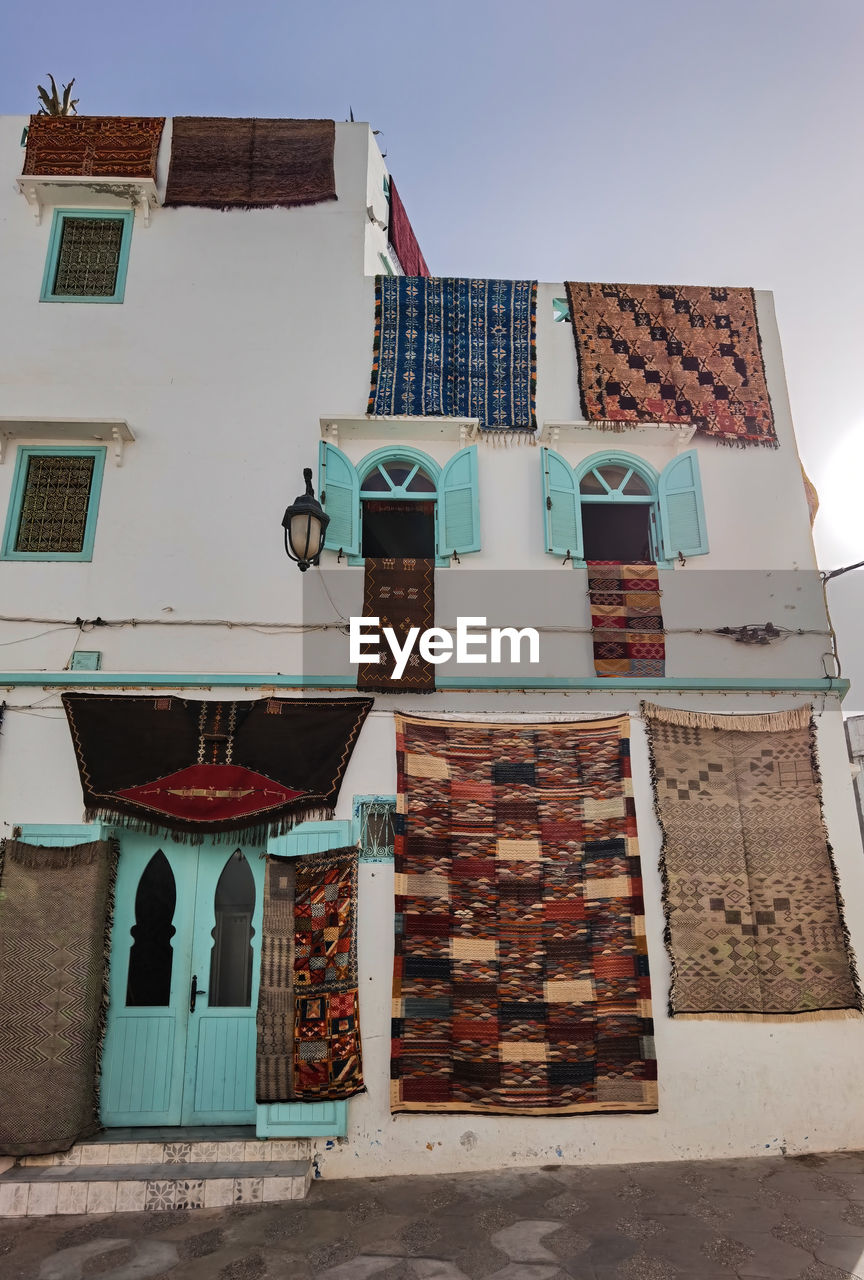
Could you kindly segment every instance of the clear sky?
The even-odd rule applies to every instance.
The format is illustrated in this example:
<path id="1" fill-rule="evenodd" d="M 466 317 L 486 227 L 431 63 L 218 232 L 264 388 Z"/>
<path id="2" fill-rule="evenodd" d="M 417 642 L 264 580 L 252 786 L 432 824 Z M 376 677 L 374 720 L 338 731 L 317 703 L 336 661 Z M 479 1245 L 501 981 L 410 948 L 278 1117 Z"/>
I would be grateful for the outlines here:
<path id="1" fill-rule="evenodd" d="M 81 112 L 100 114 L 197 114 L 334 117 L 371 121 L 434 274 L 675 283 L 746 284 L 774 290 L 800 455 L 823 500 L 815 531 L 820 561 L 826 569 L 864 558 L 864 396 L 856 389 L 864 351 L 864 152 L 864 3 L 860 0 L 428 0 L 306 0 L 150 0 L 137 4 L 84 0 L 18 3 L 0 27 L 0 113 L 25 113 L 36 107 L 35 85 L 50 71 L 63 82 L 74 74 Z M 864 713 L 864 569 L 828 587 L 845 672 L 855 680 L 845 710 Z"/>

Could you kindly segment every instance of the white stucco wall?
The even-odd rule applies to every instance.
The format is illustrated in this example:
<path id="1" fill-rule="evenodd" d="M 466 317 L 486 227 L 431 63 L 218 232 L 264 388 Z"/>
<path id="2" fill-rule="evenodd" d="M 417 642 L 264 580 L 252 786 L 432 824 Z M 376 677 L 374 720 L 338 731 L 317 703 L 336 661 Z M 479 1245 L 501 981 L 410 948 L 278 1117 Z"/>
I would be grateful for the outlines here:
<path id="1" fill-rule="evenodd" d="M 284 508 L 302 489 L 301 468 L 316 467 L 320 417 L 365 414 L 372 354 L 374 280 L 386 234 L 366 214 L 384 221 L 383 162 L 367 125 L 336 127 L 337 202 L 293 210 L 155 209 L 149 228 L 136 218 L 122 306 L 39 303 L 51 216 L 38 227 L 13 181 L 24 155 L 18 143 L 26 117 L 0 120 L 0 264 L 0 419 L 121 417 L 136 434 L 120 468 L 106 463 L 93 563 L 0 563 L 0 616 L 0 655 L 0 670 L 55 671 L 67 666 L 74 645 L 103 652 L 103 672 L 301 674 L 306 657 L 301 636 L 242 624 L 298 624 L 303 618 L 302 578 L 285 558 L 279 522 Z M 320 1168 L 331 1177 L 580 1161 L 644 1160 L 861 1146 L 864 1141 L 864 1112 L 858 1102 L 864 1031 L 862 1021 L 786 1025 L 671 1023 L 665 1013 L 668 978 L 657 866 L 658 843 L 641 722 L 633 723 L 634 784 L 643 863 L 660 1077 L 659 1115 L 549 1118 L 390 1116 L 388 1103 L 390 990 L 392 965 L 392 868 L 363 866 L 360 911 L 362 1021 L 368 1094 L 351 1100 L 349 1141 L 321 1147 Z M 668 638 L 669 675 L 821 678 L 824 635 L 797 636 L 762 649 L 686 631 L 764 621 L 819 633 L 825 623 L 770 296 L 756 295 L 765 360 L 781 448 L 730 449 L 696 437 L 711 552 L 664 574 L 664 617 L 679 630 Z M 543 553 L 539 449 L 478 444 L 483 550 L 438 573 L 440 609 L 454 607 L 477 571 L 515 569 L 550 579 L 549 602 L 586 628 L 585 575 Z M 0 834 L 20 823 L 74 823 L 82 820 L 80 784 L 57 689 L 19 687 L 0 692 L 9 704 L 0 739 Z M 392 708 L 520 715 L 638 712 L 637 695 L 601 692 L 379 698 L 347 772 L 336 816 L 350 817 L 354 794 L 390 794 L 395 790 Z M 857 950 L 864 955 L 864 871 L 838 704 L 817 697 L 826 816 Z M 538 423 L 580 418 L 573 332 L 552 318 L 552 298 L 565 295 L 561 282 L 538 288 Z M 593 430 L 555 445 L 572 463 L 615 446 L 643 455 L 659 469 L 675 455 L 673 444 L 636 446 L 624 436 Z M 782 709 L 789 698 L 668 694 L 677 705 L 727 712 Z M 548 670 L 557 675 L 592 675 L 590 638 L 583 632 L 553 651 Z M 88 632 L 38 620 L 98 617 L 140 623 Z M 410 429 L 405 436 L 441 463 L 459 447 Z M 322 564 L 358 598 L 360 576 L 327 553 Z M 0 472 L 0 518 L 8 506 L 16 443 L 12 440 Z M 354 461 L 387 441 L 371 437 L 339 441 Z M 252 697 L 255 690 L 226 686 L 189 696 Z M 163 186 L 170 147 L 170 121 L 159 159 Z M 322 595 L 314 619 L 333 619 L 332 607 Z M 212 627 L 183 626 L 196 619 L 223 623 Z"/>

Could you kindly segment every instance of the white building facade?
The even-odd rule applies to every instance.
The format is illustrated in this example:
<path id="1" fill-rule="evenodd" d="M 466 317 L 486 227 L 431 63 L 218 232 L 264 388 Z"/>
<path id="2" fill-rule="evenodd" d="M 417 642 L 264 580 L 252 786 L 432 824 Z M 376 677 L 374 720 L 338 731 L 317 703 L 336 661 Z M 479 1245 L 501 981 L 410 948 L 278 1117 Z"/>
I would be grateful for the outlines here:
<path id="1" fill-rule="evenodd" d="M 286 852 L 365 841 L 358 888 L 360 1004 L 366 1093 L 315 1109 L 255 1106 L 251 1083 L 234 1076 L 201 1099 L 202 1041 L 176 1022 L 161 1100 L 136 1095 L 131 1083 L 140 1054 L 164 1052 L 133 1037 L 104 1064 L 103 1121 L 119 1127 L 255 1125 L 259 1138 L 307 1138 L 324 1177 L 413 1174 L 540 1164 L 648 1161 L 836 1150 L 864 1145 L 864 1115 L 859 1101 L 864 1029 L 861 1018 L 816 1023 L 677 1021 L 666 1014 L 669 977 L 659 864 L 661 836 L 654 810 L 642 700 L 698 711 L 753 714 L 812 704 L 817 719 L 824 811 L 854 949 L 864 955 L 864 865 L 840 712 L 844 683 L 830 677 L 829 642 L 771 295 L 756 293 L 757 311 L 779 449 L 726 448 L 685 430 L 649 425 L 614 434 L 582 420 L 572 329 L 560 320 L 563 283 L 537 287 L 537 440 L 503 448 L 468 420 L 367 418 L 377 272 L 398 269 L 388 245 L 387 172 L 370 130 L 363 123 L 335 125 L 336 200 L 298 208 L 162 208 L 173 122 L 161 134 L 155 193 L 132 193 L 90 180 L 18 190 L 26 117 L 0 121 L 2 302 L 0 515 L 7 523 L 0 573 L 0 683 L 6 708 L 0 739 L 0 834 L 62 845 L 87 834 L 78 771 L 60 696 L 67 689 L 241 701 L 276 696 L 333 697 L 356 688 L 343 620 L 362 611 L 362 547 L 324 550 L 319 567 L 302 576 L 284 555 L 279 520 L 312 466 L 319 491 L 318 451 L 348 461 L 363 482 L 371 459 L 428 460 L 435 476 L 462 450 L 474 450 L 467 482 L 479 524 L 451 554 L 439 487 L 435 622 L 447 628 L 462 614 L 541 631 L 538 664 L 439 665 L 434 694 L 378 694 L 343 779 L 333 822 L 296 827 L 278 847 Z M 388 806 L 396 794 L 396 712 L 506 720 L 631 715 L 633 783 L 643 874 L 659 1080 L 657 1114 L 519 1116 L 390 1114 L 389 1078 L 394 871 L 386 836 L 376 845 L 363 824 L 370 804 Z M 632 459 L 655 481 L 667 675 L 610 679 L 595 676 L 584 561 L 570 545 L 549 551 L 544 482 L 550 450 L 579 476 Z M 125 287 L 115 306 L 53 300 L 41 294 L 59 211 L 124 217 Z M 15 554 L 26 465 L 31 457 L 93 458 L 84 553 L 58 557 Z M 662 478 L 686 454 L 701 495 L 702 540 L 685 554 L 663 540 Z M 132 929 L 136 886 L 160 839 L 122 829 L 114 934 Z M 199 941 L 177 915 L 173 942 L 178 990 Z M 251 922 L 260 937 L 260 848 L 247 852 L 257 895 Z M 178 846 L 177 858 L 204 858 L 205 846 Z M 254 998 L 243 1034 L 254 1047 Z M 119 970 L 111 999 L 123 1003 Z"/>

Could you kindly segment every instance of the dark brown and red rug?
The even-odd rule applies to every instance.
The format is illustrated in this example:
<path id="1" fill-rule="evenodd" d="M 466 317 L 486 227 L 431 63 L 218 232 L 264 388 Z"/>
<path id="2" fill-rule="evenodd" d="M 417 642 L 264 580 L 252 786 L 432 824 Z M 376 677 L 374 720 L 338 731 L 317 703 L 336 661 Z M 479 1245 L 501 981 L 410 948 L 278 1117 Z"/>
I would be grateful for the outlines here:
<path id="1" fill-rule="evenodd" d="M 396 920 L 390 1108 L 395 1112 L 476 1112 L 535 1115 L 601 1112 L 649 1112 L 657 1110 L 657 1083 L 640 868 L 630 770 L 628 718 L 562 723 L 495 723 L 397 717 Z"/>

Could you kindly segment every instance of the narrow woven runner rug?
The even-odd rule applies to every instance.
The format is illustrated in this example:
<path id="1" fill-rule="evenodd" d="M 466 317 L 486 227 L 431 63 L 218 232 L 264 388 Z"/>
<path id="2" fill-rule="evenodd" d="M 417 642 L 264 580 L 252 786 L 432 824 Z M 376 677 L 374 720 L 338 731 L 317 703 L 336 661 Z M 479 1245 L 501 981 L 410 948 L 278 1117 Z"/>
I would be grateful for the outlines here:
<path id="1" fill-rule="evenodd" d="M 665 641 L 660 601 L 659 575 L 656 564 L 624 564 L 596 561 L 587 563 L 595 673 L 599 676 L 661 676 L 665 674 Z"/>
<path id="2" fill-rule="evenodd" d="M 494 1113 L 535 1115 L 592 1112 L 651 1112 L 657 1109 L 656 1069 L 640 869 L 630 771 L 628 718 L 561 723 L 497 723 L 413 718 L 396 716 L 398 788 L 395 846 L 396 936 L 391 1064 L 391 1111 L 400 1112 Z"/>
<path id="3" fill-rule="evenodd" d="M 700 432 L 728 444 L 778 446 L 766 380 L 752 288 L 610 284 L 567 282 L 566 286 L 578 358 L 582 408 L 585 418 L 619 429 L 638 422 L 693 423 Z"/>
<path id="4" fill-rule="evenodd" d="M 434 560 L 428 559 L 367 557 L 365 563 L 363 617 L 379 617 L 382 637 L 378 663 L 368 662 L 358 666 L 357 689 L 371 692 L 433 692 L 435 688 L 435 665 L 421 658 L 416 642 L 403 675 L 398 679 L 392 678 L 395 662 L 391 649 L 383 638 L 383 627 L 391 627 L 402 647 L 411 627 L 419 628 L 420 633 L 434 626 Z"/>
<path id="5" fill-rule="evenodd" d="M 183 117 L 173 117 L 171 158 L 165 200 L 165 206 L 195 206 L 219 209 L 309 205 L 337 199 L 334 165 L 335 126 L 332 120 Z"/>
<path id="6" fill-rule="evenodd" d="M 536 282 L 453 278 L 383 277 L 376 277 L 376 314 L 373 362 L 368 410 L 369 415 L 446 416 L 477 418 L 483 430 L 530 435 L 535 430 L 536 348 L 535 330 Z"/>
<path id="7" fill-rule="evenodd" d="M 150 178 L 155 180 L 158 150 L 165 118 L 141 118 L 98 116 L 79 116 L 57 117 L 32 115 L 28 129 L 23 174 L 29 175 L 85 176 L 98 175 L 109 177 Z"/>
<path id="8" fill-rule="evenodd" d="M 257 1020 L 258 1041 L 255 1098 L 261 1103 L 344 1099 L 363 1090 L 358 994 L 356 931 L 358 854 L 355 847 L 346 847 L 294 858 L 268 857 L 263 910 L 261 976 Z"/>
<path id="9" fill-rule="evenodd" d="M 111 927 L 118 848 L 112 840 L 67 847 L 40 847 L 9 839 L 0 845 L 0 986 L 4 1007 L 0 1025 L 0 1072 L 3 1100 L 0 1110 L 0 1155 L 37 1155 L 63 1151 L 100 1130 L 98 1089 L 99 1063 L 104 1025 L 107 945 Z"/>
<path id="10" fill-rule="evenodd" d="M 648 728 L 656 809 L 663 833 L 662 869 L 667 923 L 666 939 L 672 965 L 670 1016 L 770 1020 L 841 1017 L 864 1009 L 824 824 L 811 708 L 754 716 L 722 716 L 647 705 L 643 706 Z"/>

